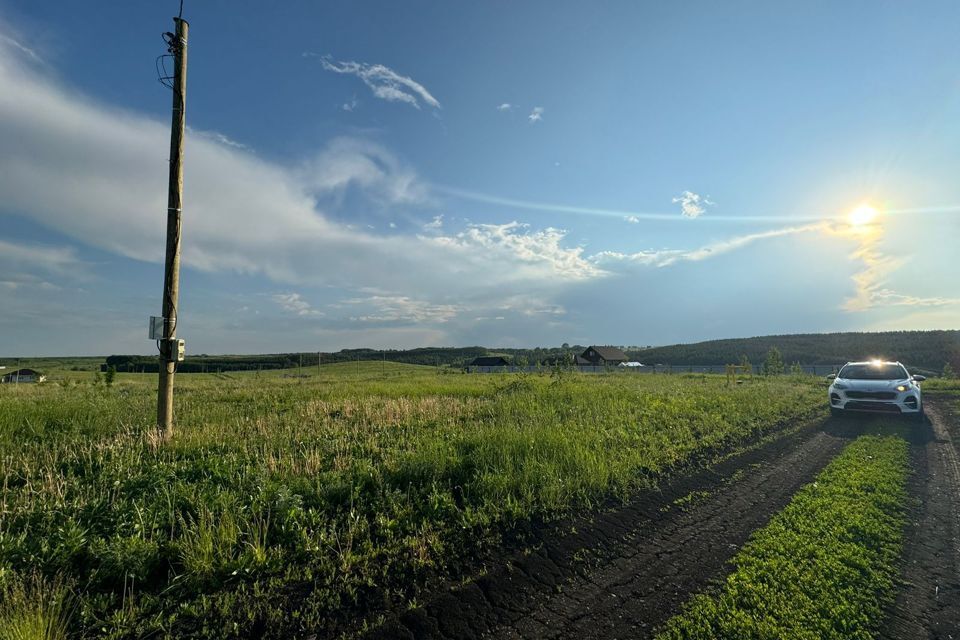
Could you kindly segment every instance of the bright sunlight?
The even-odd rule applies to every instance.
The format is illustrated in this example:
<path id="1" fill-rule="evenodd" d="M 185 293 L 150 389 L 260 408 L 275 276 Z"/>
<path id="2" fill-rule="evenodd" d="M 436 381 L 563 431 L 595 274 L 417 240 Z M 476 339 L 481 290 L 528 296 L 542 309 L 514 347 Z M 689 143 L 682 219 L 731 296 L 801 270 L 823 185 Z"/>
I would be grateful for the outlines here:
<path id="1" fill-rule="evenodd" d="M 848 219 L 851 225 L 856 226 L 862 226 L 873 222 L 879 214 L 879 212 L 876 208 L 869 204 L 863 203 L 854 208 L 848 215 Z"/>

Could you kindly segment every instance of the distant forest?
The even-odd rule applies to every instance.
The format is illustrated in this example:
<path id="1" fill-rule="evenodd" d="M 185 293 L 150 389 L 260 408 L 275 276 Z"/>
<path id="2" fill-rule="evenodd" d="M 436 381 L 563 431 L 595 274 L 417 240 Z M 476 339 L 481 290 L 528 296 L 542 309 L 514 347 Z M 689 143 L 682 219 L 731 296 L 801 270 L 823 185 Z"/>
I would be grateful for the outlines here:
<path id="1" fill-rule="evenodd" d="M 837 364 L 874 357 L 901 361 L 909 366 L 938 371 L 949 361 L 956 371 L 960 362 L 960 331 L 895 331 L 891 332 L 863 333 L 850 332 L 842 333 L 781 335 L 719 340 L 649 348 L 628 353 L 646 364 L 669 364 L 673 365 L 737 363 L 744 354 L 754 365 L 762 363 L 768 350 L 773 347 L 779 349 L 785 363 L 818 364 Z"/>
<path id="2" fill-rule="evenodd" d="M 876 357 L 899 360 L 912 367 L 939 372 L 949 360 L 955 370 L 960 370 L 960 331 L 899 331 L 895 332 L 861 333 L 800 334 L 717 340 L 696 343 L 644 348 L 621 346 L 631 358 L 645 364 L 688 365 L 720 365 L 739 362 L 744 355 L 754 365 L 762 364 L 770 347 L 776 347 L 787 364 L 839 364 L 847 361 Z M 569 364 L 573 355 L 584 352 L 586 345 L 565 345 L 560 347 L 525 349 L 472 347 L 452 348 L 423 348 L 403 350 L 347 349 L 332 353 L 314 352 L 256 355 L 190 355 L 177 369 L 182 373 L 274 369 L 315 366 L 323 364 L 361 360 L 377 360 L 434 366 L 462 367 L 479 355 L 501 355 L 519 366 Z M 113 366 L 120 371 L 157 372 L 156 356 L 114 355 L 107 358 L 104 367 Z"/>

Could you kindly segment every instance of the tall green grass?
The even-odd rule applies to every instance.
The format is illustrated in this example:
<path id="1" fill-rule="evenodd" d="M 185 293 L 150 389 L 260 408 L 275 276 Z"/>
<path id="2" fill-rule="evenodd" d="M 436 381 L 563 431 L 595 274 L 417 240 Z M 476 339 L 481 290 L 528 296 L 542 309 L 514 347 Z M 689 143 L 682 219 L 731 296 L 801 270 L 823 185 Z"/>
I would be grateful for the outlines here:
<path id="1" fill-rule="evenodd" d="M 73 594 L 59 577 L 48 581 L 34 572 L 20 576 L 7 574 L 0 576 L 0 640 L 63 640 L 67 637 L 68 627 L 73 605 Z"/>
<path id="2" fill-rule="evenodd" d="M 291 373 L 178 376 L 177 432 L 169 443 L 154 440 L 155 376 L 120 375 L 113 389 L 76 382 L 0 390 L 0 459 L 4 463 L 0 504 L 0 575 L 22 576 L 32 572 L 73 577 L 78 603 L 70 627 L 86 636 L 131 637 L 149 634 L 219 638 L 265 634 L 277 637 L 339 630 L 358 614 L 404 604 L 433 575 L 447 575 L 508 532 L 653 485 L 665 474 L 697 460 L 705 461 L 770 432 L 780 423 L 823 411 L 823 388 L 800 380 L 763 381 L 728 387 L 720 377 L 618 375 L 513 376 L 441 375 L 429 368 L 344 363 L 305 378 L 283 377 Z"/>

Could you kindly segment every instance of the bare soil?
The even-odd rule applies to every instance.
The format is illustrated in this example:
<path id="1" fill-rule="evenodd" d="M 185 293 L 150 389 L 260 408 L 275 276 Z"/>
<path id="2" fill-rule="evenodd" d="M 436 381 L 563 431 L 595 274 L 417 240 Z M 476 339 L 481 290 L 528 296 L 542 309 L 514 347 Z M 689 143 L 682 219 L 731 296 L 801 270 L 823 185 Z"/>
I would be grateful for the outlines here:
<path id="1" fill-rule="evenodd" d="M 960 421 L 948 398 L 938 398 L 928 393 L 926 397 L 928 423 L 918 430 L 911 444 L 911 461 L 915 470 L 910 482 L 911 506 L 910 520 L 907 527 L 903 559 L 902 584 L 881 635 L 890 640 L 960 639 L 960 463 L 956 446 L 960 439 Z"/>

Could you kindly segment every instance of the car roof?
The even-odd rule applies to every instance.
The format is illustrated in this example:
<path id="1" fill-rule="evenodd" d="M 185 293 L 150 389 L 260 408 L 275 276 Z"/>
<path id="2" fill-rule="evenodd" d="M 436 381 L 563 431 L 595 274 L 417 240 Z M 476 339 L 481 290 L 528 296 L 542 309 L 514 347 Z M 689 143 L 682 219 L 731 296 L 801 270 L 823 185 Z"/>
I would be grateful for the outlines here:
<path id="1" fill-rule="evenodd" d="M 897 361 L 884 361 L 873 360 L 869 361 L 864 361 L 848 362 L 843 366 L 852 365 L 899 365 L 903 366 L 901 362 Z"/>

